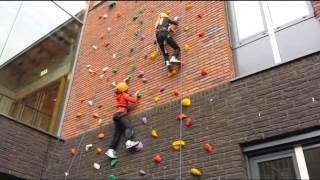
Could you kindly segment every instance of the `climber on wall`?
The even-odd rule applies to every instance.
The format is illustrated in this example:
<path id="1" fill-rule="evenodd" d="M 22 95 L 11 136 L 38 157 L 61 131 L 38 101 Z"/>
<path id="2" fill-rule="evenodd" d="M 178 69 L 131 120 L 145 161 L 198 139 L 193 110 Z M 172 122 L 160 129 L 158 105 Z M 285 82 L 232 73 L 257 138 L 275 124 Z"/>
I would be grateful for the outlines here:
<path id="1" fill-rule="evenodd" d="M 171 69 L 171 64 L 169 63 L 180 63 L 180 61 L 178 60 L 180 57 L 180 48 L 174 40 L 169 33 L 169 31 L 171 31 L 172 26 L 169 25 L 178 25 L 177 18 L 177 17 L 173 20 L 175 21 L 170 20 L 168 15 L 165 13 L 160 13 L 158 18 L 155 24 L 156 32 L 156 39 L 157 43 L 159 46 L 164 57 L 165 63 L 169 70 Z M 167 51 L 164 46 L 166 45 L 164 44 L 169 44 L 174 50 L 174 52 L 170 60 L 169 59 L 169 55 Z"/>
<path id="2" fill-rule="evenodd" d="M 122 133 L 125 133 L 125 137 L 127 138 L 126 144 L 126 148 L 128 149 L 136 147 L 140 142 L 141 141 L 134 141 L 133 138 L 134 132 L 132 128 L 129 120 L 127 116 L 128 110 L 128 106 L 129 102 L 134 103 L 138 102 L 138 97 L 137 97 L 139 92 L 136 92 L 134 96 L 129 95 L 128 92 L 128 85 L 124 82 L 120 82 L 116 87 L 115 93 L 116 105 L 116 109 L 115 113 L 113 117 L 114 127 L 114 132 L 112 141 L 110 147 L 105 154 L 109 157 L 115 159 L 113 158 L 117 158 L 115 149 L 116 151 L 118 144 L 119 144 Z"/>

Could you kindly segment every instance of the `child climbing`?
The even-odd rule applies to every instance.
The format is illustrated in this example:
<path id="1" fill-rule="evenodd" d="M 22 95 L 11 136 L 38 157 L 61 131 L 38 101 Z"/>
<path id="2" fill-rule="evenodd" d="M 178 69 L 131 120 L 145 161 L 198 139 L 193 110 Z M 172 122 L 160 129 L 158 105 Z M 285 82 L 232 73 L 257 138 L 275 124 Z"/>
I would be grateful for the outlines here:
<path id="1" fill-rule="evenodd" d="M 117 158 L 116 151 L 118 145 L 120 141 L 122 133 L 125 133 L 125 136 L 127 140 L 125 144 L 127 149 L 133 148 L 138 145 L 141 141 L 134 141 L 133 138 L 134 132 L 129 120 L 127 116 L 128 110 L 128 106 L 129 102 L 134 103 L 136 103 L 138 99 L 138 96 L 137 98 L 139 92 L 136 92 L 134 96 L 129 95 L 128 92 L 128 85 L 124 82 L 120 82 L 116 87 L 115 98 L 117 102 L 116 105 L 116 109 L 115 113 L 113 117 L 114 127 L 114 132 L 112 141 L 110 147 L 105 154 L 112 159 Z"/>
<path id="2" fill-rule="evenodd" d="M 180 57 L 180 48 L 174 40 L 169 33 L 171 26 L 170 27 L 171 24 L 176 25 L 178 25 L 177 18 L 177 16 L 174 21 L 169 19 L 169 16 L 165 13 L 160 13 L 155 25 L 156 31 L 156 39 L 157 43 L 159 46 L 164 57 L 165 63 L 165 64 L 170 71 L 171 67 L 171 64 L 169 63 L 180 63 L 180 61 L 178 60 Z M 170 60 L 169 59 L 169 55 L 167 51 L 164 46 L 166 45 L 164 44 L 169 44 L 174 50 L 174 52 Z"/>

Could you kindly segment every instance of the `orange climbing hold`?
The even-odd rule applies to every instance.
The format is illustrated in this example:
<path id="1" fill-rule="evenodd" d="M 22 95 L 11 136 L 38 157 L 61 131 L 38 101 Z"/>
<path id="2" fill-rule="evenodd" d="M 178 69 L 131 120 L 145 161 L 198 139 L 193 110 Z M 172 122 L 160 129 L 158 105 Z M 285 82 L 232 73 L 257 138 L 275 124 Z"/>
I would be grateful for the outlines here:
<path id="1" fill-rule="evenodd" d="M 101 155 L 103 151 L 102 148 L 98 147 L 97 149 L 96 147 L 96 154 L 100 155 L 100 153 Z"/>
<path id="2" fill-rule="evenodd" d="M 104 133 L 99 133 L 98 135 L 98 139 L 104 139 L 105 136 Z"/>
<path id="3" fill-rule="evenodd" d="M 188 117 L 185 122 L 185 126 L 189 127 L 192 126 L 192 119 L 189 117 Z"/>
<path id="4" fill-rule="evenodd" d="M 82 114 L 81 113 L 77 113 L 76 116 L 78 118 L 82 116 Z"/>
<path id="5" fill-rule="evenodd" d="M 201 76 L 206 76 L 208 73 L 206 69 L 201 69 Z"/>
<path id="6" fill-rule="evenodd" d="M 92 116 L 95 118 L 99 118 L 99 114 L 96 112 L 95 114 L 94 112 Z"/>
<path id="7" fill-rule="evenodd" d="M 187 118 L 187 114 L 186 116 L 184 113 L 180 113 L 182 114 L 177 115 L 176 119 L 178 120 L 182 120 L 186 118 Z"/>
<path id="8" fill-rule="evenodd" d="M 199 13 L 198 12 L 197 17 L 201 18 L 205 15 L 203 13 Z"/>
<path id="9" fill-rule="evenodd" d="M 76 148 L 71 148 L 70 151 L 70 153 L 73 157 L 76 153 Z"/>
<path id="10" fill-rule="evenodd" d="M 205 36 L 205 32 L 201 32 L 199 33 L 198 34 L 199 37 L 204 37 Z"/>
<path id="11" fill-rule="evenodd" d="M 82 104 L 85 100 L 82 96 L 79 100 Z"/>
<path id="12" fill-rule="evenodd" d="M 177 97 L 179 96 L 179 91 L 178 90 L 174 90 L 173 92 L 174 96 L 178 96 Z"/>
<path id="13" fill-rule="evenodd" d="M 155 163 L 159 164 L 162 160 L 162 159 L 161 155 L 157 154 L 158 155 L 155 155 L 153 159 Z"/>
<path id="14" fill-rule="evenodd" d="M 97 108 L 102 108 L 104 106 L 102 105 L 98 105 Z"/>
<path id="15" fill-rule="evenodd" d="M 209 153 L 211 153 L 213 150 L 212 146 L 210 145 L 212 144 L 208 144 L 208 143 L 204 145 L 205 150 Z"/>
<path id="16" fill-rule="evenodd" d="M 121 17 L 123 14 L 120 12 L 119 11 L 116 15 L 117 17 Z"/>

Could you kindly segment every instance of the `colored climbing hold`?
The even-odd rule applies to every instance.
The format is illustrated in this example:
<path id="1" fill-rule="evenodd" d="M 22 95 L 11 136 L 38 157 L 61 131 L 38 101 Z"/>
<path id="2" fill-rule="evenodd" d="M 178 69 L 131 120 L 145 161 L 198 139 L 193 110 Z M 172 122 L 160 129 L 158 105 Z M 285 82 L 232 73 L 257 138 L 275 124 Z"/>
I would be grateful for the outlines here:
<path id="1" fill-rule="evenodd" d="M 116 3 L 115 2 L 111 2 L 113 3 L 109 4 L 109 9 L 113 9 L 111 8 L 115 7 Z"/>
<path id="2" fill-rule="evenodd" d="M 110 167 L 115 167 L 117 165 L 118 161 L 118 159 L 112 159 L 110 165 L 112 166 Z"/>
<path id="3" fill-rule="evenodd" d="M 188 117 L 185 122 L 185 126 L 189 127 L 192 126 L 192 119 L 189 117 Z"/>
<path id="4" fill-rule="evenodd" d="M 111 85 L 111 86 L 116 87 L 116 82 L 112 82 Z"/>
<path id="5" fill-rule="evenodd" d="M 98 18 L 101 19 L 102 17 L 102 15 L 99 15 Z"/>
<path id="6" fill-rule="evenodd" d="M 185 146 L 185 142 L 182 140 L 178 140 L 173 142 L 172 143 L 172 147 L 174 150 L 178 150 L 182 147 Z"/>
<path id="7" fill-rule="evenodd" d="M 91 66 L 92 65 L 87 65 L 88 70 Z"/>
<path id="8" fill-rule="evenodd" d="M 114 53 L 113 55 L 112 55 L 113 60 L 114 59 L 118 56 Z"/>
<path id="9" fill-rule="evenodd" d="M 138 19 L 138 16 L 132 16 L 132 21 L 134 21 Z"/>
<path id="10" fill-rule="evenodd" d="M 144 116 L 141 120 L 143 124 L 147 124 L 147 118 L 145 117 Z"/>
<path id="11" fill-rule="evenodd" d="M 174 90 L 173 92 L 174 96 L 178 96 L 177 97 L 179 96 L 179 91 L 178 90 Z"/>
<path id="12" fill-rule="evenodd" d="M 189 27 L 187 26 L 184 27 L 184 32 L 188 32 L 189 31 Z"/>
<path id="13" fill-rule="evenodd" d="M 132 72 L 136 70 L 136 64 L 132 64 L 131 66 L 130 64 L 130 71 Z"/>
<path id="14" fill-rule="evenodd" d="M 205 76 L 209 73 L 205 70 L 207 69 L 201 69 L 201 73 L 200 71 L 201 75 L 201 76 Z"/>
<path id="15" fill-rule="evenodd" d="M 95 51 L 98 47 L 96 45 L 92 45 L 92 47 Z"/>
<path id="16" fill-rule="evenodd" d="M 111 27 L 107 27 L 107 31 L 110 32 L 111 31 Z"/>
<path id="17" fill-rule="evenodd" d="M 109 16 L 106 14 L 104 14 L 103 17 L 105 19 Z"/>
<path id="18" fill-rule="evenodd" d="M 118 72 L 118 68 L 113 68 L 112 71 L 112 73 L 116 74 Z"/>
<path id="19" fill-rule="evenodd" d="M 199 33 L 198 34 L 199 37 L 204 37 L 205 33 L 206 32 L 201 32 Z"/>
<path id="20" fill-rule="evenodd" d="M 65 172 L 65 177 L 66 177 L 70 174 L 68 172 Z"/>
<path id="21" fill-rule="evenodd" d="M 204 146 L 205 150 L 209 153 L 211 153 L 213 150 L 212 146 L 211 145 L 211 144 L 206 143 Z"/>
<path id="22" fill-rule="evenodd" d="M 172 70 L 168 72 L 167 75 L 168 77 L 172 77 L 176 75 L 177 73 L 177 71 L 176 70 Z"/>
<path id="23" fill-rule="evenodd" d="M 111 44 L 107 42 L 103 45 L 106 47 L 107 47 Z"/>
<path id="24" fill-rule="evenodd" d="M 148 57 L 148 55 L 145 51 L 144 53 L 144 59 L 147 59 Z"/>
<path id="25" fill-rule="evenodd" d="M 189 44 L 185 44 L 184 47 L 184 52 L 189 52 L 190 48 L 190 45 Z"/>
<path id="26" fill-rule="evenodd" d="M 157 162 L 157 164 L 161 162 L 162 160 L 162 159 L 161 155 L 157 154 L 158 155 L 155 155 L 153 159 L 156 164 Z"/>
<path id="27" fill-rule="evenodd" d="M 158 137 L 159 136 L 157 130 L 153 129 L 151 132 L 151 136 L 156 137 Z"/>
<path id="28" fill-rule="evenodd" d="M 119 11 L 116 15 L 118 18 L 122 16 L 122 13 L 120 12 Z"/>
<path id="29" fill-rule="evenodd" d="M 167 10 L 165 13 L 169 16 L 171 14 L 171 10 Z"/>
<path id="30" fill-rule="evenodd" d="M 130 50 L 130 53 L 133 53 L 135 50 L 135 48 L 131 47 L 133 48 L 130 48 L 129 52 Z"/>
<path id="31" fill-rule="evenodd" d="M 157 96 L 153 98 L 154 102 L 157 103 L 160 101 L 160 97 L 158 96 Z"/>
<path id="32" fill-rule="evenodd" d="M 147 78 L 143 78 L 142 81 L 142 82 L 146 84 L 147 82 L 148 84 L 148 79 Z"/>
<path id="33" fill-rule="evenodd" d="M 187 107 L 191 106 L 191 102 L 190 98 L 184 98 L 181 102 L 182 106 Z"/>
<path id="34" fill-rule="evenodd" d="M 104 40 L 104 35 L 102 33 L 100 36 L 101 41 L 103 38 Z"/>
<path id="35" fill-rule="evenodd" d="M 138 71 L 137 76 L 139 78 L 143 78 L 144 76 L 144 71 Z"/>
<path id="36" fill-rule="evenodd" d="M 142 142 L 138 142 L 140 143 L 135 147 L 136 151 L 141 151 L 143 148 L 143 143 Z"/>
<path id="37" fill-rule="evenodd" d="M 157 51 L 153 51 L 150 55 L 150 59 L 152 60 L 154 60 L 160 55 L 160 51 L 156 50 Z"/>
<path id="38" fill-rule="evenodd" d="M 104 74 L 100 74 L 102 75 L 99 75 L 99 79 L 103 79 L 104 78 Z"/>
<path id="39" fill-rule="evenodd" d="M 81 113 L 77 113 L 76 116 L 78 118 L 82 116 L 82 114 Z"/>
<path id="40" fill-rule="evenodd" d="M 129 81 L 133 78 L 132 77 L 131 75 L 126 75 L 128 76 L 124 79 L 124 83 L 125 81 L 128 85 Z"/>
<path id="41" fill-rule="evenodd" d="M 98 147 L 96 149 L 96 154 L 98 154 L 98 155 L 102 154 L 103 151 L 102 148 Z"/>
<path id="42" fill-rule="evenodd" d="M 135 35 L 137 37 L 140 33 L 140 31 L 135 31 L 134 33 L 134 37 Z"/>
<path id="43" fill-rule="evenodd" d="M 117 180 L 117 177 L 114 175 L 110 175 L 109 177 L 108 175 L 108 180 Z"/>
<path id="44" fill-rule="evenodd" d="M 97 108 L 102 108 L 104 106 L 100 104 L 100 105 L 97 106 Z"/>
<path id="45" fill-rule="evenodd" d="M 193 5 L 189 3 L 189 4 L 186 5 L 186 10 L 190 10 L 193 6 Z"/>
<path id="46" fill-rule="evenodd" d="M 96 112 L 92 114 L 93 118 L 99 118 L 99 114 Z"/>
<path id="47" fill-rule="evenodd" d="M 188 117 L 184 114 L 182 113 L 178 115 L 177 115 L 176 119 L 178 120 L 182 120 Z"/>
<path id="48" fill-rule="evenodd" d="M 102 120 L 104 120 L 100 118 L 98 121 L 98 124 L 99 126 L 102 125 Z"/>
<path id="49" fill-rule="evenodd" d="M 104 73 L 110 68 L 108 67 L 104 67 L 102 70 L 103 74 Z"/>
<path id="50" fill-rule="evenodd" d="M 143 14 L 145 10 L 144 8 L 141 8 L 139 11 L 140 14 Z"/>
<path id="51" fill-rule="evenodd" d="M 98 135 L 98 139 L 104 139 L 105 136 L 104 133 L 99 133 Z"/>
<path id="52" fill-rule="evenodd" d="M 95 162 L 93 165 L 94 168 L 98 170 L 100 169 L 100 164 L 99 164 Z"/>
<path id="53" fill-rule="evenodd" d="M 139 170 L 139 175 L 144 176 L 147 174 L 144 170 Z"/>
<path id="54" fill-rule="evenodd" d="M 141 25 L 145 24 L 144 23 L 144 20 L 140 20 L 139 23 Z"/>
<path id="55" fill-rule="evenodd" d="M 94 103 L 90 100 L 89 99 L 88 103 L 91 107 L 93 104 Z"/>
<path id="56" fill-rule="evenodd" d="M 165 90 L 165 86 L 161 86 L 160 88 L 160 92 L 166 91 Z"/>
<path id="57" fill-rule="evenodd" d="M 86 100 L 82 97 L 79 99 L 80 103 L 82 103 Z"/>
<path id="58" fill-rule="evenodd" d="M 70 153 L 73 157 L 76 153 L 76 148 L 71 148 L 70 151 Z"/>
<path id="59" fill-rule="evenodd" d="M 201 176 L 201 171 L 200 170 L 196 168 L 192 168 L 191 170 L 191 174 L 197 176 Z"/>
<path id="60" fill-rule="evenodd" d="M 205 15 L 203 13 L 199 13 L 198 12 L 197 17 L 201 18 Z"/>
<path id="61" fill-rule="evenodd" d="M 89 149 L 90 148 L 94 146 L 91 144 L 87 144 L 85 147 L 86 153 Z"/>
<path id="62" fill-rule="evenodd" d="M 143 34 L 140 35 L 140 39 L 142 42 L 145 38 L 145 35 Z"/>
<path id="63" fill-rule="evenodd" d="M 139 91 L 137 95 L 137 96 L 139 99 L 142 98 L 143 95 L 142 92 Z"/>

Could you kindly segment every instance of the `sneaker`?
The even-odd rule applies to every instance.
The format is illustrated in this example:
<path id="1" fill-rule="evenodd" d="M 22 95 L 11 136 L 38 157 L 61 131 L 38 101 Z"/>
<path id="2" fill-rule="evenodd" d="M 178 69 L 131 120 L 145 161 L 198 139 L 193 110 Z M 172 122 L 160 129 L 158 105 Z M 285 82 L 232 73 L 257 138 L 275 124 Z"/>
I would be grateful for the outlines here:
<path id="1" fill-rule="evenodd" d="M 168 67 L 171 65 L 169 61 L 165 61 L 165 65 Z"/>
<path id="2" fill-rule="evenodd" d="M 170 60 L 171 63 L 182 63 L 174 56 L 172 56 Z"/>
<path id="3" fill-rule="evenodd" d="M 117 158 L 116 153 L 117 152 L 113 149 L 108 149 L 106 153 L 104 154 L 113 159 Z"/>
<path id="4" fill-rule="evenodd" d="M 126 144 L 126 148 L 129 149 L 136 146 L 141 142 L 139 141 L 135 141 L 127 140 Z"/>

